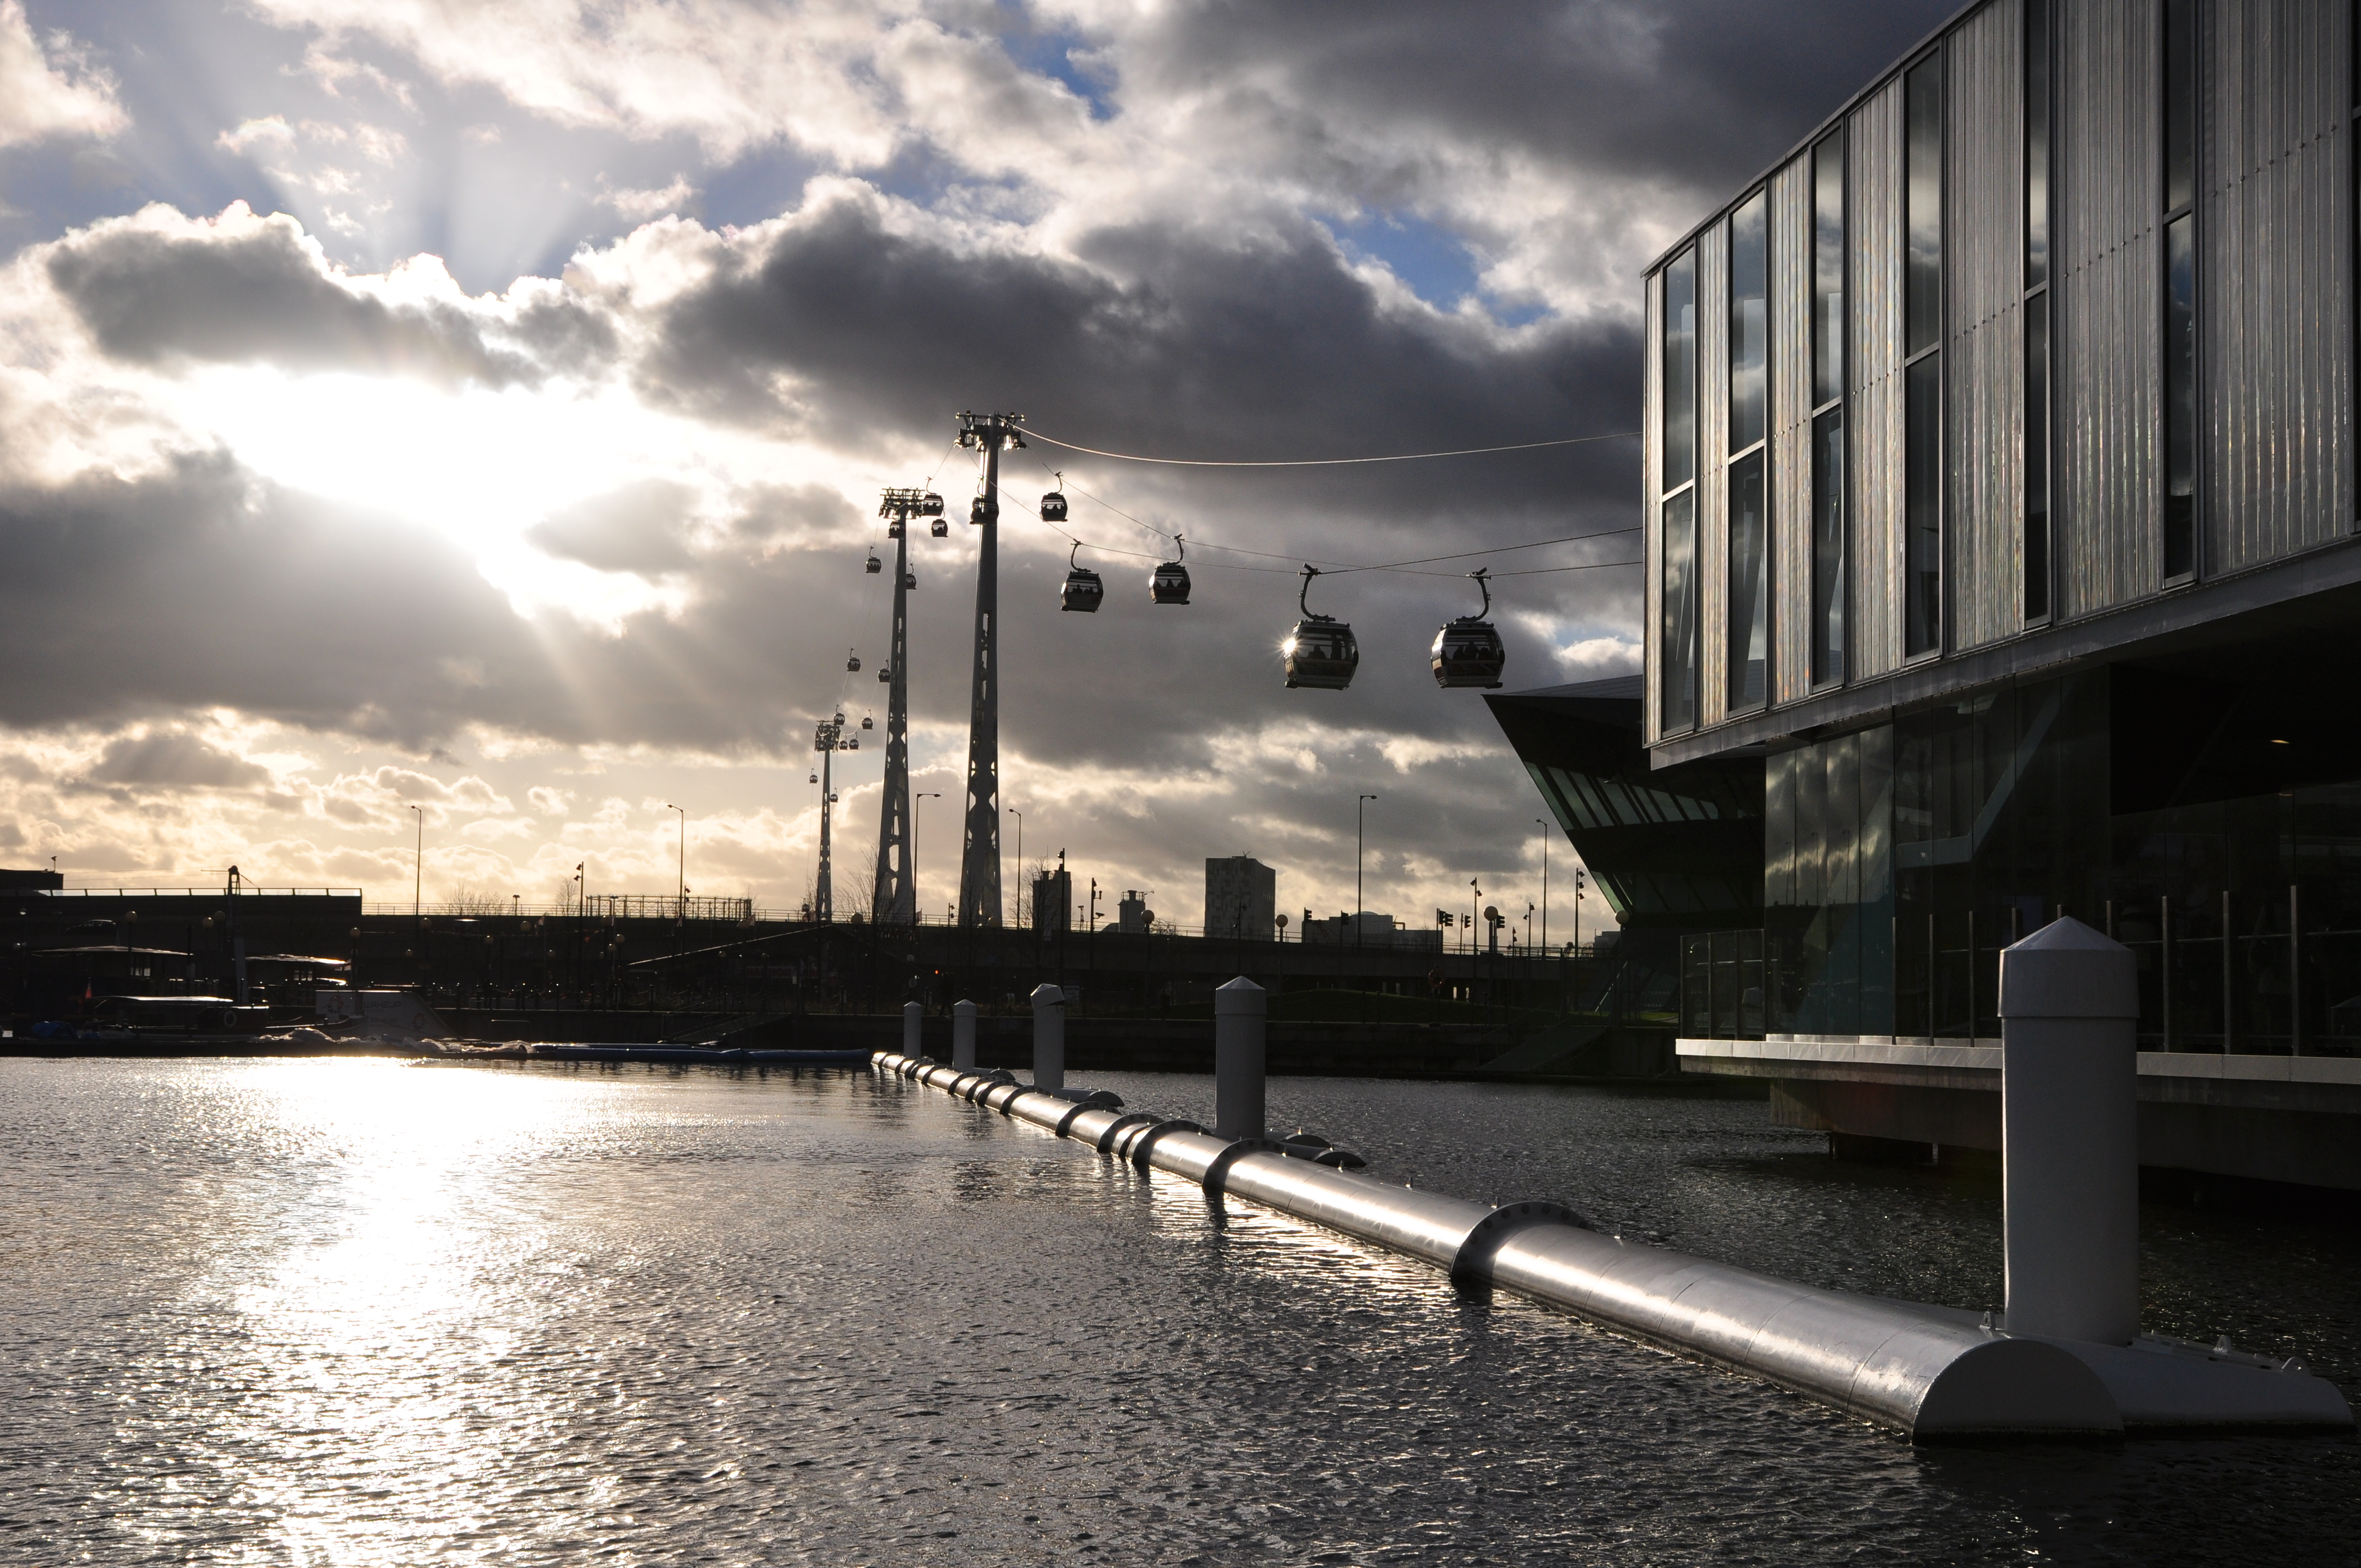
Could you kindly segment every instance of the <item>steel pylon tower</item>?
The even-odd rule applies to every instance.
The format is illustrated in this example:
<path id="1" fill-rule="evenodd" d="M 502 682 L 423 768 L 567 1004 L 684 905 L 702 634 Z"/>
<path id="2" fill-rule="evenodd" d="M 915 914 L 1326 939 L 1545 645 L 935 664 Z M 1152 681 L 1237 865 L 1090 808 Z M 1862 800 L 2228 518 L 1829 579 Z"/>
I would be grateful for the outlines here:
<path id="1" fill-rule="evenodd" d="M 820 770 L 821 814 L 818 865 L 812 918 L 822 923 L 832 922 L 831 822 L 834 794 L 832 784 L 832 757 L 839 745 L 845 716 L 840 711 L 831 718 L 819 721 L 816 727 L 815 750 L 823 755 Z"/>
<path id="2" fill-rule="evenodd" d="M 884 491 L 879 515 L 888 520 L 896 544 L 888 674 L 890 681 L 883 799 L 871 917 L 878 924 L 915 925 L 917 916 L 912 843 L 906 729 L 906 594 L 908 582 L 908 534 L 912 520 L 928 515 L 928 491 L 890 488 Z M 941 511 L 939 497 L 934 498 L 933 513 Z"/>
<path id="3" fill-rule="evenodd" d="M 963 411 L 960 415 L 959 444 L 983 453 L 983 492 L 973 504 L 970 521 L 982 528 L 978 566 L 971 723 L 958 921 L 963 928 L 1002 925 L 997 742 L 998 683 L 996 604 L 996 526 L 998 512 L 998 456 L 1003 446 L 1021 450 L 1020 414 L 977 414 Z"/>

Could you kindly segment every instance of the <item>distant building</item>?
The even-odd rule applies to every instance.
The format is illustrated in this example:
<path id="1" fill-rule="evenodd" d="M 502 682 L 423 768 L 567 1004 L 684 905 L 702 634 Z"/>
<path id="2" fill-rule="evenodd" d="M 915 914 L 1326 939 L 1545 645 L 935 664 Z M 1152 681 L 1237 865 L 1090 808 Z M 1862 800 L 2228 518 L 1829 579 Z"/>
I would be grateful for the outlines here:
<path id="1" fill-rule="evenodd" d="M 1332 918 L 1315 918 L 1307 910 L 1301 928 L 1301 940 L 1308 944 L 1375 948 L 1441 948 L 1441 930 L 1429 928 L 1408 929 L 1388 914 L 1365 912 L 1356 916 L 1341 913 Z"/>
<path id="2" fill-rule="evenodd" d="M 1271 940 L 1274 931 L 1276 871 L 1244 854 L 1231 857 L 1207 860 L 1204 927 L 1207 937 Z"/>
<path id="3" fill-rule="evenodd" d="M 1151 930 L 1155 917 L 1153 911 L 1147 906 L 1143 894 L 1137 890 L 1126 890 L 1118 905 L 1115 929 L 1127 933 L 1146 934 Z"/>
<path id="4" fill-rule="evenodd" d="M 1030 925 L 1045 938 L 1071 929 L 1072 912 L 1071 884 L 1070 873 L 1060 871 L 1037 873 L 1033 880 L 1029 910 Z"/>

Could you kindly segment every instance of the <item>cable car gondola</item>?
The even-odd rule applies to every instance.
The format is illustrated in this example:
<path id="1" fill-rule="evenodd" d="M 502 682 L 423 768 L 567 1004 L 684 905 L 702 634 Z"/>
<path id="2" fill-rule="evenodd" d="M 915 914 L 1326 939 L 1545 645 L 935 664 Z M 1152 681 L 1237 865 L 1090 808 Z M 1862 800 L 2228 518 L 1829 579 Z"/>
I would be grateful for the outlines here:
<path id="1" fill-rule="evenodd" d="M 972 502 L 970 519 L 971 525 L 980 525 L 989 521 L 996 521 L 998 511 L 996 499 L 980 494 Z"/>
<path id="2" fill-rule="evenodd" d="M 948 536 L 949 531 L 947 521 L 938 515 L 930 524 L 930 535 L 936 538 L 943 538 Z"/>
<path id="3" fill-rule="evenodd" d="M 864 567 L 865 573 L 871 575 L 882 573 L 883 567 L 882 561 L 873 551 L 867 557 Z"/>
<path id="4" fill-rule="evenodd" d="M 1501 638 L 1488 620 L 1489 603 L 1488 568 L 1468 574 L 1484 593 L 1483 608 L 1477 615 L 1454 619 L 1438 630 L 1431 649 L 1432 667 L 1439 687 L 1499 689 L 1506 654 Z"/>
<path id="5" fill-rule="evenodd" d="M 1173 536 L 1180 552 L 1174 560 L 1159 564 L 1151 574 L 1150 586 L 1152 602 L 1159 605 L 1185 605 L 1189 603 L 1191 586 L 1190 575 L 1185 565 L 1185 543 L 1180 534 Z"/>
<path id="6" fill-rule="evenodd" d="M 1061 490 L 1062 472 L 1054 475 L 1060 488 L 1054 488 L 1041 496 L 1038 510 L 1038 518 L 1045 522 L 1062 522 L 1068 520 L 1069 511 L 1067 500 Z"/>
<path id="7" fill-rule="evenodd" d="M 810 774 L 808 782 L 813 784 L 817 784 L 819 781 L 819 777 L 817 772 L 814 772 Z"/>
<path id="8" fill-rule="evenodd" d="M 906 572 L 903 580 L 903 587 L 906 591 L 915 591 L 918 586 L 917 578 L 914 572 Z"/>
<path id="9" fill-rule="evenodd" d="M 1060 589 L 1060 610 L 1093 613 L 1097 611 L 1104 598 L 1104 583 L 1099 574 L 1091 569 L 1081 567 L 1078 563 L 1079 543 L 1076 543 L 1070 556 L 1070 571 Z"/>
<path id="10" fill-rule="evenodd" d="M 877 677 L 880 683 L 890 683 L 893 677 L 893 668 L 889 665 L 879 668 Z"/>
<path id="11" fill-rule="evenodd" d="M 917 515 L 930 518 L 942 518 L 946 510 L 944 498 L 939 494 L 929 490 L 924 493 L 917 510 Z"/>
<path id="12" fill-rule="evenodd" d="M 889 539 L 901 539 L 904 535 L 904 521 L 899 513 L 889 515 L 887 535 Z"/>
<path id="13" fill-rule="evenodd" d="M 1303 581 L 1298 600 L 1304 618 L 1294 625 L 1281 647 L 1289 688 L 1347 689 L 1358 663 L 1357 644 L 1348 623 L 1309 610 L 1307 599 L 1310 582 L 1322 573 L 1308 564 L 1303 566 Z"/>
<path id="14" fill-rule="evenodd" d="M 857 673 L 861 670 L 862 665 L 857 654 L 850 652 L 846 667 L 848 673 Z"/>
<path id="15" fill-rule="evenodd" d="M 861 723 L 861 729 L 864 730 L 874 730 L 873 717 L 865 713 Z"/>
<path id="16" fill-rule="evenodd" d="M 857 734 L 849 738 L 845 745 L 845 750 L 857 751 L 860 748 L 860 740 Z"/>

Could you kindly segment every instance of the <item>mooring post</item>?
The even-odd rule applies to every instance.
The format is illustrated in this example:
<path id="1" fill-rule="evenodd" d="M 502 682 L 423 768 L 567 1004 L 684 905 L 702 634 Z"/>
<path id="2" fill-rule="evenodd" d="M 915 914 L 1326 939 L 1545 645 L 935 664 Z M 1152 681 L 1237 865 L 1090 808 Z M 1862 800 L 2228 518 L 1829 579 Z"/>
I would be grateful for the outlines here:
<path id="1" fill-rule="evenodd" d="M 975 1047 L 978 1009 L 972 1001 L 964 999 L 955 1003 L 953 1009 L 952 1037 L 952 1067 L 961 1071 L 972 1071 L 975 1067 Z"/>
<path id="2" fill-rule="evenodd" d="M 2013 1333 L 2128 1345 L 2138 1332 L 2137 973 L 2131 950 L 2072 918 L 2063 917 L 2002 953 L 2003 1136 L 2007 1331 Z"/>
<path id="3" fill-rule="evenodd" d="M 1243 975 L 1218 988 L 1214 993 L 1215 1103 L 1215 1135 L 1228 1139 L 1262 1138 L 1266 1132 L 1265 1084 L 1267 992 Z"/>
<path id="4" fill-rule="evenodd" d="M 1036 987 L 1030 997 L 1034 1012 L 1033 1053 L 1033 1080 L 1035 1089 L 1052 1092 L 1063 1090 L 1065 993 L 1060 986 L 1045 982 Z"/>
<path id="5" fill-rule="evenodd" d="M 903 1014 L 902 1056 L 914 1061 L 921 1058 L 923 1006 L 917 1002 L 912 1001 L 905 1003 Z"/>

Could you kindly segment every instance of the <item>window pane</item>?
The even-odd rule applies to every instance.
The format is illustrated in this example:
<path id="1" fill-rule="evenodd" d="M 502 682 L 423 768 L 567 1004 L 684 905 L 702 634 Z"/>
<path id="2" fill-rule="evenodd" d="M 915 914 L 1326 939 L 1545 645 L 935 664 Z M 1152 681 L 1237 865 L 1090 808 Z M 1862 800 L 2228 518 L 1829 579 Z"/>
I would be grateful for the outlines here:
<path id="1" fill-rule="evenodd" d="M 1939 643 L 1941 530 L 1941 355 L 1929 355 L 1911 364 L 1905 372 L 1905 654 L 1916 654 L 1935 649 Z"/>
<path id="2" fill-rule="evenodd" d="M 1696 256 L 1691 248 L 1665 268 L 1664 275 L 1664 340 L 1661 489 L 1671 490 L 1695 477 L 1696 453 L 1697 328 Z"/>
<path id="3" fill-rule="evenodd" d="M 1905 82 L 1906 192 L 1905 353 L 1915 353 L 1934 344 L 1940 335 L 1942 316 L 1942 58 L 1939 51 L 1909 71 Z"/>
<path id="4" fill-rule="evenodd" d="M 1843 674 L 1846 552 L 1844 459 L 1845 452 L 1842 410 L 1838 408 L 1818 417 L 1813 431 L 1813 605 L 1814 623 L 1812 678 L 1816 685 L 1841 680 Z"/>
<path id="5" fill-rule="evenodd" d="M 2165 574 L 2168 578 L 2181 576 L 2194 570 L 2194 530 L 2196 466 L 2195 343 L 2193 258 L 2193 218 L 2185 215 L 2167 226 L 2167 313 L 2165 340 L 2167 479 L 2165 530 Z"/>
<path id="6" fill-rule="evenodd" d="M 1732 466 L 1729 482 L 1730 564 L 1729 568 L 1730 630 L 1729 706 L 1735 712 L 1763 706 L 1766 693 L 1768 616 L 1763 455 L 1758 451 Z"/>
<path id="7" fill-rule="evenodd" d="M 1666 732 L 1693 727 L 1696 717 L 1696 674 L 1697 640 L 1695 492 L 1692 488 L 1662 503 L 1663 603 L 1661 615 L 1662 644 L 1660 651 L 1663 728 Z"/>
<path id="8" fill-rule="evenodd" d="M 2048 295 L 2045 292 L 2026 301 L 2025 335 L 2025 454 L 2026 494 L 2024 507 L 2024 617 L 2037 621 L 2050 614 L 2048 443 L 2049 439 Z"/>
<path id="9" fill-rule="evenodd" d="M 1764 438 L 1766 416 L 1767 308 L 1768 236 L 1767 193 L 1760 192 L 1735 211 L 1730 221 L 1730 291 L 1729 405 L 1730 451 L 1741 451 Z"/>
<path id="10" fill-rule="evenodd" d="M 2050 68 L 2048 12 L 2048 0 L 2026 0 L 2024 53 L 2026 192 L 2026 230 L 2025 286 L 2029 289 L 2045 284 L 2048 280 Z"/>
<path id="11" fill-rule="evenodd" d="M 2189 204 L 2193 198 L 2195 179 L 2194 0 L 2165 0 L 2164 108 L 2165 125 L 2165 211 L 2171 212 Z"/>
<path id="12" fill-rule="evenodd" d="M 1815 209 L 1813 327 L 1814 400 L 1817 407 L 1841 395 L 1844 371 L 1844 185 L 1845 148 L 1841 131 L 1824 138 L 1814 150 L 1814 203 Z"/>

